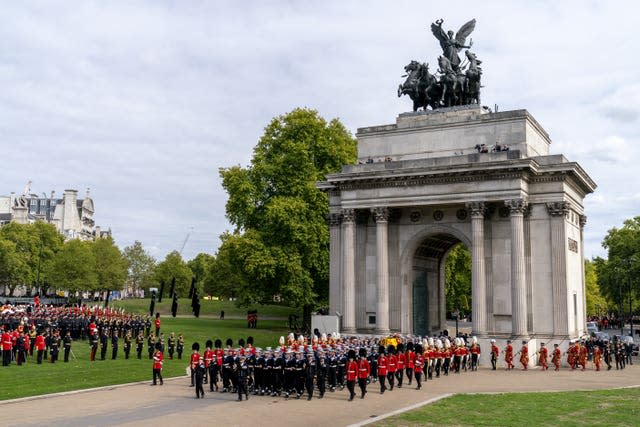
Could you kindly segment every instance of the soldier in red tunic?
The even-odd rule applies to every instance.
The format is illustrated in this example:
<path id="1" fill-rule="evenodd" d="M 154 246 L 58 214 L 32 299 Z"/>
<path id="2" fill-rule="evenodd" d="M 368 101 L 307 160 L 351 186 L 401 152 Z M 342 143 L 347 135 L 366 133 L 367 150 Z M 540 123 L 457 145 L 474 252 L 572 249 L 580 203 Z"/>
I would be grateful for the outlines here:
<path id="1" fill-rule="evenodd" d="M 393 392 L 396 367 L 397 363 L 397 359 L 394 353 L 396 349 L 390 344 L 387 349 L 388 356 L 387 357 L 387 378 L 389 382 L 389 389 Z"/>
<path id="2" fill-rule="evenodd" d="M 408 385 L 412 384 L 414 369 L 415 355 L 413 342 L 407 342 L 407 350 L 405 354 L 405 371 L 408 381 Z"/>
<path id="3" fill-rule="evenodd" d="M 523 367 L 522 369 L 526 371 L 527 369 L 528 371 L 528 366 L 529 358 L 527 341 L 523 339 L 522 344 L 522 346 L 518 353 L 520 354 L 519 362 L 521 363 Z"/>
<path id="4" fill-rule="evenodd" d="M 350 394 L 349 401 L 353 400 L 355 396 L 355 383 L 357 379 L 358 370 L 358 366 L 355 360 L 355 350 L 349 350 L 348 355 L 348 361 L 346 365 L 346 371 L 347 387 Z"/>
<path id="5" fill-rule="evenodd" d="M 558 371 L 559 371 L 561 363 L 561 351 L 558 344 L 554 344 L 554 349 L 552 355 L 552 362 L 554 365 L 555 369 L 553 370 Z"/>
<path id="6" fill-rule="evenodd" d="M 365 399 L 364 398 L 367 392 L 366 388 L 368 379 L 371 373 L 369 361 L 367 359 L 367 352 L 365 348 L 360 348 L 359 353 L 360 357 L 357 363 L 358 365 L 358 384 L 361 391 L 361 399 Z"/>
<path id="7" fill-rule="evenodd" d="M 424 362 L 422 346 L 419 344 L 415 346 L 414 371 L 417 385 L 416 389 L 419 390 L 421 389 L 422 376 L 424 364 Z"/>
<path id="8" fill-rule="evenodd" d="M 596 370 L 596 371 L 600 371 L 601 364 L 602 360 L 602 351 L 600 347 L 601 346 L 596 345 L 594 348 L 593 359 Z"/>
<path id="9" fill-rule="evenodd" d="M 160 343 L 156 343 L 156 350 L 153 354 L 153 381 L 152 385 L 157 385 L 157 379 L 159 379 L 161 385 L 163 385 L 163 379 L 161 373 L 162 368 L 163 364 L 163 354 L 161 350 L 161 346 Z"/>
<path id="10" fill-rule="evenodd" d="M 500 351 L 496 343 L 495 339 L 491 339 L 491 358 L 492 370 L 496 370 L 497 368 L 497 362 L 499 355 Z"/>
<path id="11" fill-rule="evenodd" d="M 547 361 L 548 355 L 548 351 L 545 345 L 545 343 L 541 343 L 540 349 L 538 352 L 538 359 L 542 370 L 548 370 L 548 365 Z"/>
<path id="12" fill-rule="evenodd" d="M 200 356 L 199 352 L 200 346 L 198 342 L 194 342 L 192 345 L 192 353 L 190 359 L 190 370 L 191 382 L 190 386 L 193 387 L 195 386 L 195 376 L 196 368 L 199 362 Z"/>
<path id="13" fill-rule="evenodd" d="M 388 360 L 385 354 L 384 346 L 379 346 L 379 356 L 377 362 L 377 373 L 380 386 L 380 393 L 382 394 L 385 392 L 386 388 L 385 382 L 387 374 L 387 366 Z"/>
<path id="14" fill-rule="evenodd" d="M 404 345 L 398 342 L 396 350 L 396 368 L 395 377 L 397 381 L 397 387 L 401 389 L 403 382 L 404 371 L 405 365 L 405 360 Z"/>
<path id="15" fill-rule="evenodd" d="M 507 345 L 504 350 L 505 356 L 505 362 L 507 365 L 507 370 L 511 370 L 514 368 L 513 361 L 513 348 L 511 344 L 511 340 L 507 340 Z"/>
<path id="16" fill-rule="evenodd" d="M 581 369 L 583 372 L 586 368 L 587 361 L 588 357 L 588 350 L 584 342 L 580 346 L 578 352 L 578 363 L 581 367 Z"/>

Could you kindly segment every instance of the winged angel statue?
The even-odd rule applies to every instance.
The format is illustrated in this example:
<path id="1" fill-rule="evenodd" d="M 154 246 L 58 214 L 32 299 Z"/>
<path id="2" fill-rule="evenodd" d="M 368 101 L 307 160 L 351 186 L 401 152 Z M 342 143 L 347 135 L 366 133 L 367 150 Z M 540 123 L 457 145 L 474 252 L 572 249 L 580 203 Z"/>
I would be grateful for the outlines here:
<path id="1" fill-rule="evenodd" d="M 476 19 L 473 19 L 463 25 L 455 35 L 452 30 L 445 32 L 442 27 L 443 19 L 440 19 L 430 25 L 432 32 L 439 41 L 444 54 L 438 57 L 438 68 L 435 75 L 429 72 L 429 64 L 413 60 L 405 68 L 405 82 L 398 87 L 398 96 L 408 95 L 413 100 L 413 110 L 416 111 L 421 108 L 425 110 L 429 107 L 434 110 L 439 108 L 473 104 L 480 104 L 480 94 L 482 70 L 480 66 L 482 62 L 469 50 L 473 44 L 473 40 L 469 39 L 469 45 L 465 45 L 467 37 L 475 30 Z M 463 63 L 458 54 L 463 49 L 467 49 L 465 52 L 466 58 Z"/>
<path id="2" fill-rule="evenodd" d="M 439 41 L 444 53 L 444 56 L 449 60 L 454 71 L 457 72 L 459 69 L 461 61 L 458 52 L 464 48 L 468 49 L 472 47 L 473 43 L 471 38 L 469 45 L 465 47 L 466 38 L 472 33 L 475 28 L 476 20 L 472 19 L 463 25 L 454 36 L 453 31 L 450 30 L 446 32 L 442 29 L 443 19 L 440 19 L 430 25 L 433 34 Z"/>

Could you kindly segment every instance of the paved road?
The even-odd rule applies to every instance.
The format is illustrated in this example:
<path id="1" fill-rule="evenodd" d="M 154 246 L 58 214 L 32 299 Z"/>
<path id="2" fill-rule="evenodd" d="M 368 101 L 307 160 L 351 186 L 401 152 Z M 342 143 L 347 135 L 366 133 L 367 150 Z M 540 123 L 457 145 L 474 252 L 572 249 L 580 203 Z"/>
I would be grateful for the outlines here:
<path id="1" fill-rule="evenodd" d="M 377 391 L 377 384 L 371 385 L 365 399 L 348 402 L 346 391 L 327 393 L 322 400 L 315 398 L 312 401 L 250 396 L 249 401 L 237 402 L 235 395 L 208 392 L 204 399 L 195 399 L 194 389 L 189 387 L 189 378 L 168 379 L 163 386 L 151 387 L 147 384 L 136 384 L 65 395 L 56 395 L 12 401 L 0 402 L 0 411 L 8 416 L 3 419 L 11 426 L 115 426 L 207 426 L 212 424 L 240 426 L 273 425 L 283 423 L 310 426 L 341 426 L 372 419 L 389 412 L 450 393 L 461 392 L 504 392 L 584 390 L 632 386 L 640 386 L 640 366 L 636 364 L 624 370 L 572 372 L 566 369 L 559 372 L 523 371 L 492 371 L 485 368 L 473 373 L 455 374 L 428 382 L 421 391 L 406 387 L 380 395 Z"/>

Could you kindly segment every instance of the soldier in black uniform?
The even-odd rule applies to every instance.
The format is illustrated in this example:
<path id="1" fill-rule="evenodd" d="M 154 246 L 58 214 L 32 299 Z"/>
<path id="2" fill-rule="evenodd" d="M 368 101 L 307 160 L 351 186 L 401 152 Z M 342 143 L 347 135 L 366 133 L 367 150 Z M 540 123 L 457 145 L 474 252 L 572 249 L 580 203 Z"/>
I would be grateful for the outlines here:
<path id="1" fill-rule="evenodd" d="M 69 362 L 69 356 L 71 349 L 72 340 L 71 333 L 72 332 L 68 331 L 67 332 L 63 339 L 64 355 L 64 362 L 67 363 Z"/>
<path id="2" fill-rule="evenodd" d="M 265 368 L 263 372 L 263 382 L 265 393 L 268 395 L 273 393 L 274 372 L 275 368 L 275 359 L 270 347 L 267 347 L 265 358 Z"/>
<path id="3" fill-rule="evenodd" d="M 141 360 L 141 356 L 144 344 L 144 336 L 142 332 L 137 333 L 136 342 L 136 350 L 137 358 Z"/>
<path id="4" fill-rule="evenodd" d="M 196 398 L 200 398 L 200 397 L 204 398 L 204 393 L 203 384 L 206 371 L 204 360 L 201 356 L 194 370 L 195 384 Z"/>
<path id="5" fill-rule="evenodd" d="M 238 395 L 238 401 L 242 401 L 242 395 L 244 394 L 246 400 L 248 400 L 248 394 L 247 383 L 249 372 L 249 367 L 246 361 L 246 357 L 244 355 L 240 355 L 234 364 L 234 370 L 233 376 L 235 377 L 235 381 Z"/>
<path id="6" fill-rule="evenodd" d="M 612 368 L 611 361 L 612 361 L 611 354 L 611 348 L 610 344 L 608 340 L 607 339 L 604 343 L 603 357 L 605 362 L 607 365 L 607 370 L 609 370 Z"/>
<path id="7" fill-rule="evenodd" d="M 126 332 L 124 339 L 124 347 L 125 359 L 129 359 L 129 355 L 131 350 L 132 340 L 131 334 L 130 332 Z"/>
<path id="8" fill-rule="evenodd" d="M 149 359 L 152 359 L 154 351 L 156 344 L 155 337 L 152 333 L 151 335 L 149 335 L 147 339 L 147 343 L 148 349 Z"/>
<path id="9" fill-rule="evenodd" d="M 98 346 L 99 341 L 99 337 L 97 331 L 95 331 L 95 332 L 89 335 L 89 343 L 91 347 L 90 352 L 90 361 L 95 361 L 95 358 Z"/>
<path id="10" fill-rule="evenodd" d="M 284 377 L 285 359 L 281 353 L 280 349 L 276 349 L 274 356 L 274 363 L 272 375 L 272 396 L 280 396 L 283 388 L 284 382 Z"/>
<path id="11" fill-rule="evenodd" d="M 111 341 L 112 349 L 112 360 L 115 360 L 117 357 L 119 340 L 118 333 L 117 329 L 114 329 L 112 333 Z"/>
<path id="12" fill-rule="evenodd" d="M 294 392 L 295 386 L 296 359 L 292 357 L 292 351 L 288 350 L 285 357 L 284 379 L 285 387 L 285 397 L 289 397 L 290 394 Z"/>
<path id="13" fill-rule="evenodd" d="M 233 356 L 228 348 L 224 350 L 225 355 L 223 359 L 222 369 L 223 393 L 231 391 L 233 370 L 235 361 Z"/>
<path id="14" fill-rule="evenodd" d="M 173 360 L 173 355 L 175 350 L 176 342 L 175 333 L 173 332 L 172 331 L 168 339 L 168 350 L 169 358 Z"/>
<path id="15" fill-rule="evenodd" d="M 329 388 L 331 392 L 335 392 L 337 381 L 337 370 L 338 358 L 335 353 L 335 351 L 333 348 L 329 350 L 328 365 L 328 376 Z"/>
<path id="16" fill-rule="evenodd" d="M 106 328 L 103 328 L 101 334 L 100 338 L 101 354 L 101 360 L 105 360 L 107 350 L 108 340 L 108 332 Z"/>
<path id="17" fill-rule="evenodd" d="M 305 365 L 305 386 L 307 393 L 307 400 L 311 400 L 313 395 L 314 387 L 314 381 L 318 373 L 316 360 L 315 356 L 312 351 L 308 351 L 307 355 L 307 359 Z"/>
<path id="18" fill-rule="evenodd" d="M 59 333 L 56 329 L 50 339 L 49 346 L 50 351 L 51 363 L 55 363 L 55 362 L 58 358 L 60 340 L 59 335 Z"/>
<path id="19" fill-rule="evenodd" d="M 341 390 L 343 390 L 345 386 L 345 381 L 346 365 L 348 361 L 347 354 L 342 351 L 338 356 L 337 370 L 336 373 L 337 379 L 337 383 Z"/>
<path id="20" fill-rule="evenodd" d="M 265 356 L 262 352 L 261 349 L 257 349 L 256 352 L 254 367 L 254 381 L 255 379 L 254 395 L 264 395 L 265 391 L 264 374 L 266 364 L 266 360 Z"/>
<path id="21" fill-rule="evenodd" d="M 182 334 L 179 334 L 176 347 L 176 351 L 178 356 L 178 359 L 182 359 L 182 355 L 184 348 L 184 338 Z"/>
<path id="22" fill-rule="evenodd" d="M 304 388 L 306 376 L 305 372 L 306 368 L 307 362 L 303 357 L 302 351 L 298 350 L 296 353 L 295 366 L 295 381 L 296 399 L 300 398 L 304 391 Z"/>
<path id="23" fill-rule="evenodd" d="M 326 380 L 328 369 L 324 352 L 320 351 L 318 352 L 317 367 L 317 378 L 316 380 L 319 393 L 319 398 L 321 399 L 324 397 Z"/>

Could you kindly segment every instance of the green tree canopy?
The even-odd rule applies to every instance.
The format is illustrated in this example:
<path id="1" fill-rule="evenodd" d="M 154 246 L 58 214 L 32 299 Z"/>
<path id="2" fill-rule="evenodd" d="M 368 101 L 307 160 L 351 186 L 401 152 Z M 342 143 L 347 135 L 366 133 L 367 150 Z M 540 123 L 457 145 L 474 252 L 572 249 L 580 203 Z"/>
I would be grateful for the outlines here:
<path id="1" fill-rule="evenodd" d="M 154 280 L 154 272 L 156 261 L 144 248 L 141 242 L 135 241 L 133 245 L 125 247 L 123 254 L 128 266 L 127 277 L 129 285 L 136 289 L 143 289 L 147 290 L 151 287 L 155 285 Z"/>
<path id="2" fill-rule="evenodd" d="M 606 260 L 601 258 L 595 259 L 599 286 L 603 294 L 607 299 L 624 312 L 624 307 L 620 304 L 627 304 L 626 309 L 628 313 L 629 298 L 631 299 L 633 308 L 638 306 L 635 302 L 640 296 L 640 216 L 626 220 L 621 228 L 611 228 L 603 240 L 602 245 L 608 252 Z"/>
<path id="3" fill-rule="evenodd" d="M 340 170 L 342 165 L 354 163 L 356 156 L 356 141 L 337 118 L 327 122 L 314 110 L 297 109 L 271 121 L 257 145 L 249 168 L 236 166 L 220 169 L 223 187 L 230 196 L 226 205 L 226 216 L 235 227 L 234 234 L 224 234 L 212 271 L 211 279 L 233 281 L 234 292 L 242 304 L 273 301 L 274 296 L 279 296 L 289 303 L 299 306 L 307 306 L 328 300 L 328 253 L 329 235 L 325 220 L 328 210 L 328 197 L 315 187 L 316 182 L 323 180 L 326 174 Z M 229 285 L 218 285 L 218 289 L 229 290 Z"/>
<path id="4" fill-rule="evenodd" d="M 95 289 L 101 291 L 122 290 L 127 276 L 127 263 L 120 250 L 115 244 L 111 237 L 105 238 L 100 238 L 94 241 L 91 246 L 95 259 L 96 284 Z"/>
<path id="5" fill-rule="evenodd" d="M 191 270 L 187 264 L 182 258 L 178 251 L 174 251 L 166 255 L 164 260 L 156 265 L 154 273 L 154 277 L 158 286 L 161 281 L 164 281 L 165 285 L 165 292 L 168 292 L 169 287 L 174 276 L 176 280 L 175 290 L 179 298 L 180 297 L 187 297 L 193 275 Z"/>
<path id="6" fill-rule="evenodd" d="M 471 257 L 468 249 L 462 244 L 458 244 L 450 251 L 445 263 L 445 284 L 446 306 L 448 312 L 459 310 L 461 314 L 466 314 L 471 313 Z"/>
<path id="7" fill-rule="evenodd" d="M 596 265 L 594 261 L 585 260 L 585 278 L 586 306 L 587 315 L 591 316 L 594 315 L 601 315 L 607 313 L 608 307 L 607 301 L 600 291 L 600 287 L 598 283 L 598 278 Z"/>
<path id="8" fill-rule="evenodd" d="M 72 292 L 81 291 L 93 291 L 97 289 L 98 283 L 98 277 L 96 273 L 96 258 L 92 248 L 93 243 L 74 239 L 65 242 L 61 249 L 54 255 L 52 262 L 48 265 L 47 272 L 48 281 L 52 287 L 65 290 Z"/>

